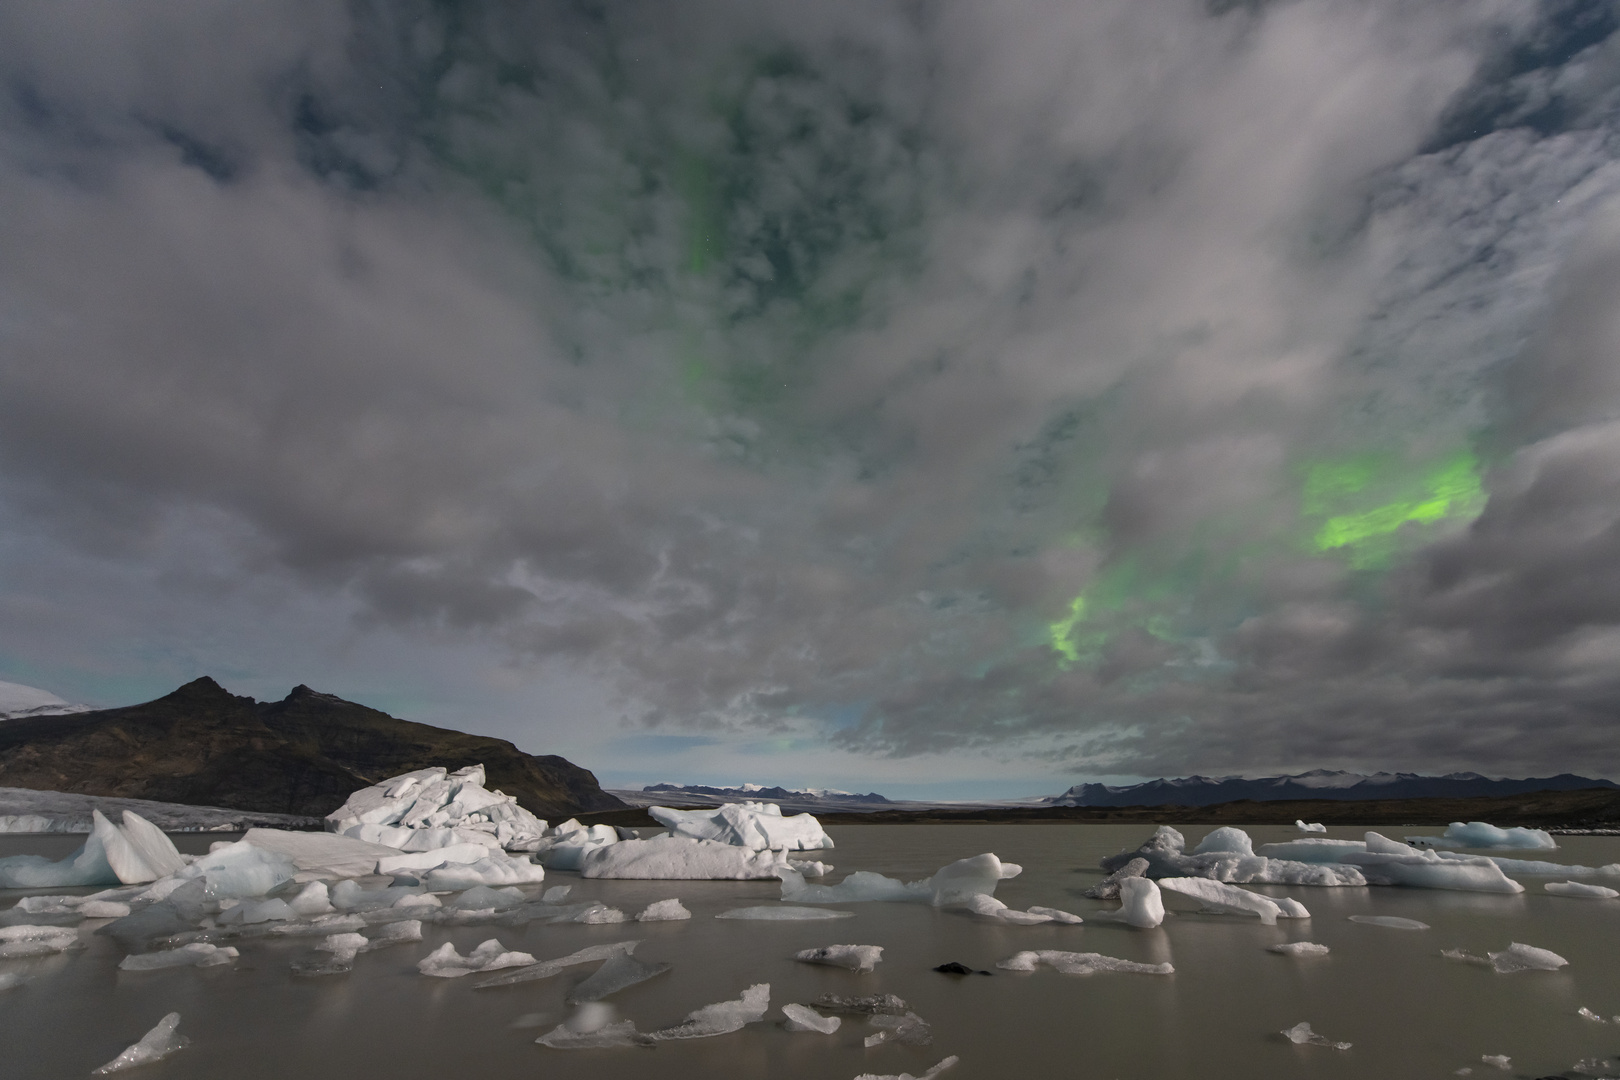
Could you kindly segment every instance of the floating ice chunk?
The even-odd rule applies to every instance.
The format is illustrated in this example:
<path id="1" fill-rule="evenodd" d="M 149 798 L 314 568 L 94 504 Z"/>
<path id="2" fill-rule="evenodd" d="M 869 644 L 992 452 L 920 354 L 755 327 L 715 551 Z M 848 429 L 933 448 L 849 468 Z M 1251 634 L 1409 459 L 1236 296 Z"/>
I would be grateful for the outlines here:
<path id="1" fill-rule="evenodd" d="M 1084 920 L 1081 916 L 1068 912 L 1045 906 L 1033 905 L 1027 909 L 1028 915 L 1041 916 L 1050 921 L 1065 924 L 1075 925 L 1082 924 Z"/>
<path id="2" fill-rule="evenodd" d="M 1180 832 L 1169 826 L 1160 826 L 1152 837 L 1137 849 L 1102 859 L 1101 866 L 1112 873 L 1130 865 L 1134 859 L 1147 861 L 1146 875 L 1153 878 L 1176 877 L 1200 877 L 1228 883 L 1282 884 L 1325 886 L 1361 886 L 1367 883 L 1361 871 L 1354 866 L 1297 861 L 1238 851 L 1203 851 L 1191 854 L 1184 852 L 1185 840 Z M 1217 846 L 1241 848 L 1248 839 L 1240 830 L 1230 829 L 1213 832 Z M 1296 841 L 1295 844 L 1307 844 L 1311 841 Z M 1280 846 L 1268 844 L 1264 850 Z"/>
<path id="3" fill-rule="evenodd" d="M 1608 1023 L 1604 1018 L 1586 1007 L 1581 1007 L 1577 1012 L 1578 1015 L 1585 1019 L 1599 1023 Z"/>
<path id="4" fill-rule="evenodd" d="M 1311 918 L 1310 913 L 1299 900 L 1288 897 L 1273 898 L 1279 908 L 1280 916 L 1286 918 Z"/>
<path id="5" fill-rule="evenodd" d="M 812 921 L 855 917 L 853 913 L 822 908 L 782 905 L 780 906 L 757 906 L 730 910 L 714 916 L 718 919 L 727 919 L 761 921 Z"/>
<path id="6" fill-rule="evenodd" d="M 488 971 L 504 968 L 533 965 L 536 960 L 527 953 L 506 950 L 497 939 L 488 939 L 466 956 L 461 956 L 450 942 L 446 943 L 418 963 L 418 970 L 425 975 L 447 978 L 456 978 L 473 972 Z"/>
<path id="7" fill-rule="evenodd" d="M 1118 894 L 1122 902 L 1122 907 L 1116 911 L 1093 912 L 1092 919 L 1120 922 L 1142 929 L 1154 928 L 1162 924 L 1165 914 L 1159 885 L 1146 877 L 1128 877 L 1117 882 Z"/>
<path id="8" fill-rule="evenodd" d="M 1296 819 L 1296 826 L 1299 831 L 1303 833 L 1325 833 L 1327 830 L 1325 824 L 1319 823 L 1308 823 L 1300 819 Z"/>
<path id="9" fill-rule="evenodd" d="M 302 832 L 254 827 L 241 838 L 255 847 L 280 854 L 291 860 L 300 872 L 332 878 L 352 878 L 373 874 L 378 859 L 398 852 L 389 846 L 337 834 Z"/>
<path id="10" fill-rule="evenodd" d="M 185 861 L 166 834 L 148 820 L 131 810 L 125 809 L 122 815 L 122 823 L 118 831 L 152 876 L 127 879 L 121 878 L 127 884 L 169 876 L 186 866 Z"/>
<path id="11" fill-rule="evenodd" d="M 893 994 L 881 994 L 858 996 L 849 996 L 825 993 L 812 1002 L 817 1008 L 834 1012 L 855 1015 L 903 1015 L 910 1011 L 906 1001 Z"/>
<path id="12" fill-rule="evenodd" d="M 1297 1045 L 1319 1045 L 1338 1050 L 1347 1050 L 1351 1048 L 1351 1044 L 1347 1042 L 1335 1042 L 1321 1035 L 1314 1032 L 1308 1022 L 1302 1022 L 1280 1033 L 1288 1041 Z"/>
<path id="13" fill-rule="evenodd" d="M 422 922 L 418 920 L 399 920 L 385 925 L 375 933 L 363 951 L 369 951 L 391 945 L 422 940 Z"/>
<path id="14" fill-rule="evenodd" d="M 876 873 L 860 871 L 851 874 L 837 885 L 809 885 L 794 871 L 783 874 L 782 899 L 810 903 L 828 903 L 870 901 L 902 901 L 930 903 L 937 907 L 967 906 L 975 895 L 992 896 L 999 881 L 1016 876 L 1023 869 L 1015 863 L 1003 863 L 991 852 L 949 863 L 928 879 L 906 883 Z"/>
<path id="15" fill-rule="evenodd" d="M 651 1047 L 654 1039 L 637 1031 L 631 1020 L 615 1021 L 616 1011 L 609 1005 L 601 1003 L 588 1003 L 581 1006 L 570 1019 L 536 1040 L 538 1044 L 562 1050 L 614 1048 L 632 1046 Z"/>
<path id="16" fill-rule="evenodd" d="M 533 963 L 513 971 L 478 982 L 474 988 L 481 989 L 538 980 L 551 977 L 570 967 L 592 962 L 607 960 L 615 956 L 630 954 L 639 943 L 638 939 L 607 944 L 590 946 L 562 957 Z"/>
<path id="17" fill-rule="evenodd" d="M 812 850 L 833 848 L 834 843 L 811 814 L 783 816 L 780 806 L 772 803 L 729 803 L 711 810 L 681 810 L 655 806 L 647 808 L 648 814 L 668 828 L 672 836 L 712 840 L 756 850 Z"/>
<path id="18" fill-rule="evenodd" d="M 960 1058 L 955 1055 L 950 1055 L 939 1062 L 918 1077 L 909 1073 L 893 1074 L 878 1074 L 866 1073 L 860 1074 L 853 1080 L 932 1080 L 940 1074 L 958 1063 Z"/>
<path id="19" fill-rule="evenodd" d="M 807 1006 L 799 1004 L 787 1004 L 781 1007 L 786 1020 L 783 1025 L 788 1032 L 814 1032 L 824 1034 L 831 1034 L 837 1031 L 841 1025 L 841 1018 L 834 1016 L 823 1016 Z"/>
<path id="20" fill-rule="evenodd" d="M 1341 862 L 1341 856 L 1349 852 L 1365 853 L 1368 847 L 1364 841 L 1343 840 L 1312 837 L 1277 843 L 1263 844 L 1257 850 L 1257 855 L 1270 859 L 1277 859 L 1316 864 Z"/>
<path id="21" fill-rule="evenodd" d="M 93 832 L 78 849 L 60 861 L 53 861 L 37 855 L 20 855 L 0 858 L 0 889 L 30 889 L 120 884 L 119 879 L 108 861 L 100 836 Z"/>
<path id="22" fill-rule="evenodd" d="M 237 949 L 227 946 L 220 947 L 206 942 L 193 942 L 177 948 L 150 953 L 126 956 L 118 966 L 123 971 L 145 971 L 184 966 L 209 967 L 226 965 L 234 962 L 240 956 Z"/>
<path id="23" fill-rule="evenodd" d="M 1268 951 L 1294 957 L 1317 956 L 1326 956 L 1330 951 L 1329 946 L 1312 942 L 1292 942 L 1267 946 Z"/>
<path id="24" fill-rule="evenodd" d="M 352 960 L 359 952 L 367 949 L 371 943 L 364 935 L 352 932 L 328 936 L 315 946 L 317 950 L 329 952 L 336 958 Z"/>
<path id="25" fill-rule="evenodd" d="M 707 1005 L 690 1013 L 680 1024 L 650 1034 L 654 1040 L 675 1040 L 716 1036 L 739 1030 L 745 1025 L 763 1019 L 769 1007 L 769 983 L 760 983 L 748 987 L 739 998 Z"/>
<path id="26" fill-rule="evenodd" d="M 753 880 L 779 877 L 786 873 L 795 873 L 781 853 L 767 850 L 754 850 L 706 839 L 700 840 L 669 836 L 660 836 L 649 840 L 628 840 L 586 852 L 580 866 L 582 877 L 589 878 L 690 880 Z"/>
<path id="27" fill-rule="evenodd" d="M 1406 837 L 1409 842 L 1432 847 L 1455 847 L 1498 850 L 1515 849 L 1553 850 L 1559 847 L 1550 834 L 1542 830 L 1519 827 L 1503 829 L 1485 822 L 1452 822 L 1441 837 L 1423 836 Z"/>
<path id="28" fill-rule="evenodd" d="M 184 880 L 204 879 L 211 895 L 219 899 L 258 897 L 293 879 L 299 870 L 291 858 L 278 852 L 262 848 L 243 840 L 223 845 L 196 860 L 172 876 Z"/>
<path id="29" fill-rule="evenodd" d="M 796 952 L 794 959 L 806 963 L 839 967 L 862 973 L 872 972 L 879 961 L 884 950 L 882 946 L 862 945 L 830 945 Z"/>
<path id="30" fill-rule="evenodd" d="M 1493 969 L 1499 973 L 1511 973 L 1528 970 L 1556 970 L 1569 964 L 1566 959 L 1552 951 L 1514 942 L 1504 951 L 1487 953 Z"/>
<path id="31" fill-rule="evenodd" d="M 333 912 L 328 886 L 322 881 L 307 882 L 286 904 L 296 915 L 306 918 Z"/>
<path id="32" fill-rule="evenodd" d="M 47 955 L 83 947 L 76 931 L 70 928 L 44 925 L 20 924 L 0 928 L 0 959 L 16 959 Z"/>
<path id="33" fill-rule="evenodd" d="M 789 866 L 804 876 L 810 878 L 820 878 L 832 873 L 835 868 L 833 864 L 817 860 L 798 860 L 788 859 Z"/>
<path id="34" fill-rule="evenodd" d="M 931 1026 L 914 1012 L 907 1012 L 901 1015 L 877 1014 L 868 1018 L 868 1025 L 880 1029 L 863 1040 L 864 1048 L 870 1048 L 890 1042 L 911 1046 L 925 1046 L 931 1044 L 933 1037 Z"/>
<path id="35" fill-rule="evenodd" d="M 1545 891 L 1555 895 L 1596 899 L 1610 899 L 1620 896 L 1620 891 L 1606 887 L 1571 881 L 1549 882 L 1544 884 Z"/>
<path id="36" fill-rule="evenodd" d="M 1094 899 L 1114 899 L 1119 897 L 1122 882 L 1128 878 L 1144 876 L 1149 868 L 1148 860 L 1141 858 L 1132 858 L 1113 872 L 1102 881 L 1084 891 L 1086 897 Z"/>
<path id="37" fill-rule="evenodd" d="M 1207 834 L 1194 850 L 1193 854 L 1198 855 L 1215 853 L 1251 856 L 1255 854 L 1251 838 L 1244 830 L 1230 826 L 1218 828 Z"/>
<path id="38" fill-rule="evenodd" d="M 652 903 L 635 917 L 637 922 L 688 920 L 692 918 L 691 912 L 684 907 L 677 897 Z"/>
<path id="39" fill-rule="evenodd" d="M 221 925 L 249 925 L 275 921 L 289 921 L 297 918 L 297 913 L 284 900 L 273 898 L 262 901 L 244 901 L 222 912 L 216 921 Z"/>
<path id="40" fill-rule="evenodd" d="M 564 903 L 572 891 L 572 885 L 559 885 L 546 889 L 540 900 L 541 903 L 554 905 Z"/>
<path id="41" fill-rule="evenodd" d="M 504 910 L 525 903 L 527 898 L 522 891 L 514 887 L 495 889 L 482 885 L 467 890 L 448 904 L 447 907 L 456 910 Z"/>
<path id="42" fill-rule="evenodd" d="M 977 894 L 970 897 L 959 906 L 977 915 L 1016 925 L 1035 925 L 1054 921 L 1052 917 L 1031 911 L 1022 912 L 1009 908 L 1006 904 L 992 896 Z"/>
<path id="43" fill-rule="evenodd" d="M 89 900 L 79 905 L 77 909 L 82 916 L 88 919 L 99 919 L 118 918 L 129 915 L 133 909 L 129 904 L 117 901 Z"/>
<path id="44" fill-rule="evenodd" d="M 1275 924 L 1277 917 L 1295 918 L 1308 917 L 1302 906 L 1294 910 L 1284 911 L 1279 903 L 1272 899 L 1225 883 L 1202 878 L 1163 878 L 1158 883 L 1160 887 L 1201 900 L 1207 910 L 1255 915 L 1268 925 Z"/>
<path id="45" fill-rule="evenodd" d="M 629 917 L 621 910 L 598 904 L 580 913 L 571 920 L 577 923 L 593 925 L 619 923 L 629 921 Z"/>
<path id="46" fill-rule="evenodd" d="M 1420 921 L 1402 917 L 1374 915 L 1350 915 L 1348 920 L 1356 923 L 1394 929 L 1407 930 L 1424 930 L 1431 929 L 1429 925 Z"/>
<path id="47" fill-rule="evenodd" d="M 552 869 L 580 870 L 586 854 L 619 843 L 618 832 L 611 826 L 603 824 L 588 826 L 582 826 L 572 821 L 558 827 L 559 838 L 541 849 L 540 860 L 545 866 Z M 563 832 L 570 825 L 577 827 Z"/>
<path id="48" fill-rule="evenodd" d="M 467 843 L 459 843 L 420 852 L 398 853 L 378 859 L 376 867 L 376 873 L 386 876 L 401 873 L 429 871 L 445 865 L 473 863 L 490 856 L 490 849 L 484 845 Z"/>
<path id="49" fill-rule="evenodd" d="M 480 837 L 492 847 L 528 851 L 539 845 L 547 825 L 517 804 L 515 797 L 485 788 L 486 775 L 481 764 L 451 772 L 439 767 L 409 772 L 355 792 L 325 822 L 328 831 L 405 850 L 419 851 L 446 844 L 446 833 L 457 843 Z"/>
<path id="50" fill-rule="evenodd" d="M 171 1012 L 162 1018 L 157 1025 L 138 1041 L 127 1048 L 111 1061 L 93 1071 L 92 1075 L 105 1075 L 159 1060 L 188 1045 L 191 1040 L 175 1032 L 181 1016 L 178 1012 Z"/>
<path id="51" fill-rule="evenodd" d="M 566 999 L 569 1004 L 592 1002 L 667 972 L 673 966 L 667 962 L 649 963 L 640 960 L 625 950 L 609 956 L 598 969 L 572 989 Z"/>
<path id="52" fill-rule="evenodd" d="M 1511 1058 L 1507 1055 L 1482 1055 L 1481 1060 L 1483 1063 L 1504 1071 L 1511 1069 Z"/>
<path id="53" fill-rule="evenodd" d="M 1344 862 L 1359 867 L 1370 884 L 1389 884 L 1429 888 L 1498 893 L 1518 893 L 1523 891 L 1523 886 L 1507 877 L 1500 866 L 1489 858 L 1452 855 L 1445 857 L 1435 851 L 1416 851 L 1373 832 L 1367 832 L 1366 852 L 1346 852 L 1341 857 Z"/>
<path id="54" fill-rule="evenodd" d="M 1146 964 L 1124 960 L 1099 954 L 1048 950 L 1020 952 L 996 964 L 998 968 L 1016 971 L 1033 971 L 1043 963 L 1064 974 L 1089 975 L 1099 972 L 1112 972 L 1150 974 L 1171 974 L 1175 971 L 1170 963 Z"/>
<path id="55" fill-rule="evenodd" d="M 479 885 L 506 886 L 541 882 L 546 874 L 544 868 L 523 858 L 496 853 L 491 853 L 485 857 L 466 864 L 449 864 L 429 871 L 423 879 L 423 884 L 431 890 L 452 891 L 469 889 Z"/>

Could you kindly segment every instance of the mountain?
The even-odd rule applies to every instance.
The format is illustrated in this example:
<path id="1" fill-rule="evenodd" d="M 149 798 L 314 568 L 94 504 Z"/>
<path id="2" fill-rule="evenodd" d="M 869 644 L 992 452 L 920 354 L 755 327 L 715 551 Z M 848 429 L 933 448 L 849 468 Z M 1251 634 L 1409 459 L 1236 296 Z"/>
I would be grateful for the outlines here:
<path id="1" fill-rule="evenodd" d="M 1315 770 L 1301 774 L 1253 779 L 1232 776 L 1219 778 L 1199 776 L 1154 780 L 1135 785 L 1113 786 L 1093 783 L 1077 785 L 1045 801 L 1045 805 L 1114 807 L 1171 805 L 1208 806 L 1241 800 L 1272 801 L 1311 799 L 1347 800 L 1494 797 L 1545 791 L 1565 791 L 1596 788 L 1620 789 L 1611 781 L 1566 774 L 1543 778 L 1493 780 L 1476 773 L 1455 773 L 1442 776 L 1381 772 L 1370 775 L 1338 771 Z"/>
<path id="2" fill-rule="evenodd" d="M 47 691 L 21 684 L 0 681 L 0 722 L 38 716 L 66 715 L 90 711 L 90 706 L 71 703 Z"/>
<path id="3" fill-rule="evenodd" d="M 157 700 L 129 707 L 17 719 L 0 724 L 0 785 L 274 813 L 322 816 L 340 806 L 351 792 L 402 772 L 434 766 L 454 768 L 483 763 L 490 786 L 516 796 L 520 804 L 540 816 L 554 818 L 595 810 L 622 809 L 624 804 L 602 790 L 591 773 L 558 756 L 530 756 L 505 741 L 407 721 L 300 685 L 276 703 L 231 694 L 204 676 Z"/>
<path id="4" fill-rule="evenodd" d="M 891 801 L 878 793 L 858 794 L 828 789 L 786 789 L 779 786 L 764 786 L 753 784 L 745 784 L 738 787 L 715 787 L 699 785 L 678 785 L 663 783 L 646 786 L 641 790 L 648 793 L 670 793 L 684 795 L 699 795 L 728 800 L 792 801 L 796 802 L 819 801 L 842 804 L 854 803 L 887 805 Z"/>

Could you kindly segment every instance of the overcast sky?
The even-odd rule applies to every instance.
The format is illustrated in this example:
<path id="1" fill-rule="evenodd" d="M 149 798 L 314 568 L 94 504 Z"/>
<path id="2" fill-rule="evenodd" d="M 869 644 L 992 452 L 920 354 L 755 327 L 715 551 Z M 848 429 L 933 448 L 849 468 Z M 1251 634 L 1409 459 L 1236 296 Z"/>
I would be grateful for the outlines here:
<path id="1" fill-rule="evenodd" d="M 611 783 L 752 781 L 961 796 L 1039 794 L 1090 778 L 1347 769 L 1620 775 L 1620 9 L 1599 0 L 1145 0 L 793 3 L 96 3 L 14 0 L 0 12 L 0 677 L 103 707 L 149 699 L 203 673 L 263 699 L 304 683 L 394 712 L 569 756 Z"/>

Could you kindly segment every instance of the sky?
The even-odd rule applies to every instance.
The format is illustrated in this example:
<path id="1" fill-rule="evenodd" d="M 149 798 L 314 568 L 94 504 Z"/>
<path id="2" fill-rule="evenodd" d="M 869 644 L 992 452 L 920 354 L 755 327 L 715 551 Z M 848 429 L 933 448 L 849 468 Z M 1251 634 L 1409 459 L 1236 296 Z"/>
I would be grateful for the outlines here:
<path id="1" fill-rule="evenodd" d="M 394 713 L 569 756 L 615 787 L 669 781 L 827 786 L 932 798 L 1043 795 L 1085 780 L 1344 769 L 1620 776 L 1620 5 L 1598 0 L 1132 0 L 512 3 L 15 0 L 0 11 L 0 678 L 101 707 L 150 700 L 201 674 L 265 700 L 302 682 Z"/>

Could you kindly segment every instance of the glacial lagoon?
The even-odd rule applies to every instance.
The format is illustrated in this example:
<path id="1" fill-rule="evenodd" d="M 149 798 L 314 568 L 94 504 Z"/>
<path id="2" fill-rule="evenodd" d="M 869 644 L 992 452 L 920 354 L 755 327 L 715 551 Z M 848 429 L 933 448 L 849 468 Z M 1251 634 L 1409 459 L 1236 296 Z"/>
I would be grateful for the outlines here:
<path id="1" fill-rule="evenodd" d="M 9 1078 L 86 1077 L 174 1011 L 189 1047 L 126 1075 L 142 1078 L 353 1080 L 358 1077 L 747 1078 L 850 1080 L 861 1074 L 920 1074 L 949 1054 L 961 1060 L 942 1077 L 958 1080 L 1052 1077 L 1250 1080 L 1258 1078 L 1474 1077 L 1620 1075 L 1620 904 L 1547 894 L 1544 878 L 1515 875 L 1527 891 L 1506 895 L 1385 887 L 1244 886 L 1257 892 L 1302 901 L 1312 916 L 1265 925 L 1253 917 L 1202 913 L 1191 899 L 1165 894 L 1170 914 L 1160 928 L 1142 931 L 1115 923 L 1009 925 L 915 903 L 826 904 L 855 917 L 811 922 L 715 919 L 723 911 L 778 902 L 779 883 L 583 880 L 574 872 L 550 871 L 542 888 L 569 883 L 572 901 L 597 899 L 633 914 L 655 901 L 678 897 L 693 919 L 656 923 L 423 926 L 423 941 L 361 954 L 348 975 L 298 976 L 291 965 L 316 958 L 315 939 L 249 938 L 234 965 L 139 972 L 117 970 L 124 951 L 83 923 L 84 951 L 0 963 L 28 981 L 0 994 L 0 1059 Z M 1102 878 L 1098 860 L 1141 843 L 1153 830 L 1143 825 L 835 825 L 831 883 L 858 869 L 912 881 L 960 858 L 990 851 L 1025 868 L 995 893 L 1014 909 L 1040 904 L 1084 915 L 1117 905 L 1085 899 L 1081 893 Z M 701 1005 L 737 998 L 750 984 L 771 984 L 767 1019 L 725 1036 L 639 1048 L 560 1051 L 533 1042 L 572 1014 L 564 998 L 593 968 L 577 967 L 549 979 L 477 991 L 479 976 L 443 980 L 420 975 L 416 962 L 447 941 L 464 955 L 491 937 L 543 960 L 599 944 L 640 938 L 635 957 L 672 970 L 608 998 L 618 1015 L 646 1031 L 674 1024 Z M 896 994 L 933 1027 L 931 1046 L 862 1045 L 874 1028 L 852 1016 L 832 1035 L 783 1031 L 781 1007 L 826 995 Z M 995 965 L 1026 949 L 1092 952 L 1145 964 L 1173 964 L 1174 974 L 1012 972 Z M 1570 960 L 1563 970 L 1504 973 L 1442 957 L 1444 949 L 1484 956 L 1516 942 L 1552 951 Z M 870 974 L 795 962 L 793 953 L 830 944 L 882 945 L 882 960 Z M 1504 854 L 1592 866 L 1620 862 L 1620 837 L 1560 837 L 1557 852 Z M 5 836 L 0 854 L 66 855 L 83 838 Z M 1290 1042 L 1278 1033 L 1302 1023 L 1346 1049 Z M 1282 956 L 1266 947 L 1301 940 L 1329 946 L 1326 956 Z M 1353 921 L 1350 916 L 1391 916 L 1429 924 L 1421 931 Z M 1255 844 L 1298 838 L 1292 827 L 1250 827 Z M 178 834 L 179 849 L 200 854 L 220 835 Z M 953 976 L 931 970 L 951 960 L 994 974 Z M 1434 834 L 1435 828 L 1380 827 L 1385 835 Z M 25 894 L 0 891 L 0 916 Z M 1359 840 L 1363 829 L 1333 828 L 1327 836 Z M 1211 829 L 1187 825 L 1189 847 Z M 1506 1055 L 1506 1071 L 1481 1060 Z"/>

